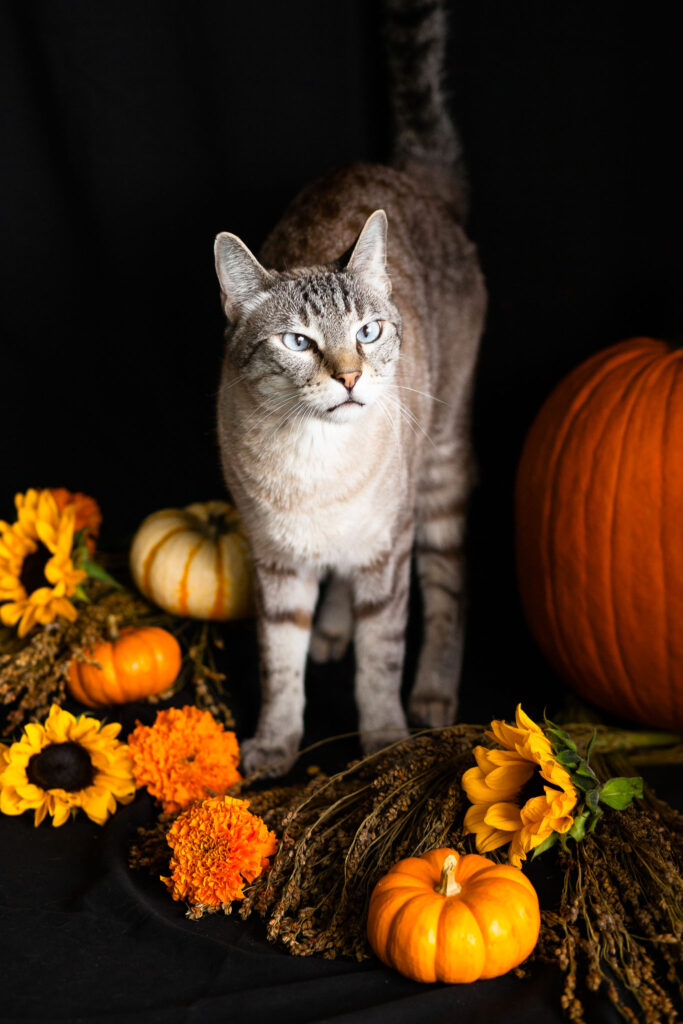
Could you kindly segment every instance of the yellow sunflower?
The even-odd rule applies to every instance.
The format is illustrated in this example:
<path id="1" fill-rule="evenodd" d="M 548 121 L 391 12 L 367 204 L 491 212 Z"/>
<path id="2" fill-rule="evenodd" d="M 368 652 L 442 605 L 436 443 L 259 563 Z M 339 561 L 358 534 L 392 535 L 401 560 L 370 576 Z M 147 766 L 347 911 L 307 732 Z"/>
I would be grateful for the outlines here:
<path id="1" fill-rule="evenodd" d="M 69 505 L 61 511 L 49 490 L 38 491 L 31 489 L 15 496 L 18 520 L 12 525 L 0 520 L 0 621 L 7 626 L 18 626 L 18 635 L 23 638 L 35 624 L 47 624 L 60 615 L 72 621 L 77 617 L 77 611 L 69 599 L 86 576 L 86 572 L 73 566 L 72 552 L 76 507 Z"/>
<path id="2" fill-rule="evenodd" d="M 44 724 L 30 723 L 25 726 L 20 740 L 9 746 L 0 745 L 0 812 L 15 815 L 34 809 L 34 822 L 36 826 L 50 813 L 53 826 L 61 826 L 67 819 L 71 811 L 80 807 L 96 824 L 103 824 L 115 810 L 117 801 L 126 804 L 132 801 L 136 788 L 132 773 L 132 764 L 126 744 L 115 739 L 122 728 L 117 722 L 104 725 L 97 719 L 85 716 L 76 717 L 54 704 Z"/>
<path id="3" fill-rule="evenodd" d="M 490 735 L 505 749 L 490 749 L 480 746 L 473 748 L 477 766 L 463 773 L 462 784 L 472 805 L 464 819 L 466 830 L 475 834 L 479 853 L 488 853 L 510 842 L 509 860 L 515 867 L 520 867 L 528 852 L 534 850 L 549 838 L 553 832 L 566 833 L 571 829 L 574 819 L 571 813 L 577 805 L 578 795 L 568 773 L 557 761 L 550 742 L 538 725 L 523 712 L 520 703 L 516 710 L 516 727 L 501 721 L 492 721 Z M 533 778 L 541 793 L 528 794 L 525 790 Z"/>

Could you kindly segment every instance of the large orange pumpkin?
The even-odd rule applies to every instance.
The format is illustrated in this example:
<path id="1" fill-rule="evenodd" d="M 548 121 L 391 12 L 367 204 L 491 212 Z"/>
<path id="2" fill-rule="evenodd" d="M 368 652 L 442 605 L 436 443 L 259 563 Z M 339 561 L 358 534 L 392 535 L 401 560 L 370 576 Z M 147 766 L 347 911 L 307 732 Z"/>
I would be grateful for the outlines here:
<path id="1" fill-rule="evenodd" d="M 178 642 L 172 634 L 158 626 L 124 628 L 114 639 L 97 644 L 87 652 L 90 659 L 98 664 L 73 660 L 69 664 L 67 687 L 72 696 L 88 707 L 96 708 L 138 700 L 163 692 L 173 684 L 181 668 L 182 656 Z"/>
<path id="2" fill-rule="evenodd" d="M 502 975 L 526 959 L 536 944 L 540 928 L 539 902 L 533 886 L 518 868 L 492 861 L 476 854 L 460 856 L 451 848 L 439 848 L 418 857 L 405 858 L 392 867 L 378 882 L 371 895 L 367 925 L 368 940 L 377 956 L 386 964 L 417 981 L 467 982 Z"/>
<path id="3" fill-rule="evenodd" d="M 683 377 L 683 351 L 656 340 L 636 337 L 596 354 L 564 379 L 546 401 L 528 435 L 519 467 L 516 489 L 516 539 L 519 588 L 529 625 L 545 655 L 561 675 L 584 697 L 607 710 L 654 726 L 683 728 Z"/>

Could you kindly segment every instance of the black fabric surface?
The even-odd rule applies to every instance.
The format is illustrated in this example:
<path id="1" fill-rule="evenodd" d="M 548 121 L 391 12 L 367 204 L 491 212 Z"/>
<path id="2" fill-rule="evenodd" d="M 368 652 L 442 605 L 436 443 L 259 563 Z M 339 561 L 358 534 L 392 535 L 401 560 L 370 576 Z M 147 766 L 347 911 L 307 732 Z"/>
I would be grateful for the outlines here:
<path id="1" fill-rule="evenodd" d="M 544 973 L 534 983 L 505 978 L 470 986 L 424 986 L 404 979 L 373 960 L 362 964 L 291 957 L 265 943 L 262 925 L 218 915 L 191 922 L 184 917 L 182 905 L 172 903 L 163 885 L 141 872 L 132 874 L 124 867 L 127 843 L 134 827 L 150 819 L 150 802 L 143 797 L 115 817 L 102 831 L 84 820 L 66 829 L 32 831 L 28 816 L 9 831 L 3 826 L 2 858 L 14 855 L 10 865 L 17 884 L 12 895 L 4 894 L 3 963 L 12 965 L 11 992 L 4 991 L 2 1020 L 109 1020 L 117 1017 L 133 1021 L 271 1021 L 303 1022 L 324 1020 L 417 1021 L 422 1014 L 444 1021 L 456 1013 L 497 1013 L 505 1005 L 507 1020 L 559 1021 L 557 980 Z"/>
<path id="2" fill-rule="evenodd" d="M 0 518 L 11 519 L 13 494 L 30 486 L 63 486 L 95 495 L 104 510 L 102 549 L 123 552 L 141 519 L 154 509 L 223 496 L 214 431 L 214 410 L 223 328 L 212 258 L 213 237 L 230 229 L 256 249 L 292 195 L 316 174 L 352 159 L 383 160 L 390 144 L 376 2 L 367 0 L 263 0 L 253 4 L 211 0 L 5 0 L 0 6 L 0 64 L 3 146 L 0 168 L 0 410 Z M 526 629 L 516 594 L 511 487 L 524 435 L 549 389 L 584 357 L 631 334 L 680 338 L 683 309 L 683 225 L 679 162 L 680 42 L 671 4 L 452 2 L 448 74 L 454 112 L 462 133 L 472 189 L 471 236 L 477 241 L 491 296 L 477 384 L 473 433 L 481 481 L 471 504 L 468 541 L 470 609 L 461 706 L 464 721 L 511 717 L 518 699 L 532 716 L 561 707 L 565 689 L 544 665 Z M 150 803 L 142 796 L 101 829 L 82 818 L 59 829 L 0 815 L 0 939 L 3 970 L 0 1017 L 4 1021 L 422 1021 L 500 1019 L 538 1024 L 559 1020 L 560 978 L 549 969 L 464 987 L 418 986 L 377 965 L 295 959 L 267 945 L 261 924 L 216 916 L 189 923 L 158 882 L 125 867 L 125 849 L 137 823 L 151 819 Z M 355 728 L 350 659 L 334 669 L 312 670 L 308 680 L 307 742 Z M 229 696 L 242 738 L 252 729 L 258 704 L 253 627 L 242 623 L 225 630 Z M 557 882 L 548 860 L 538 859 L 532 878 L 550 900 Z M 414 668 L 419 636 L 419 601 L 415 598 L 406 677 Z M 119 712 L 127 728 L 154 715 L 149 706 L 131 706 Z M 616 1019 L 600 997 L 589 1006 L 591 1022 Z M 340 764 L 358 752 L 351 740 L 325 756 Z M 670 772 L 657 777 L 663 797 L 681 788 Z"/>
<path id="3" fill-rule="evenodd" d="M 35 830 L 31 813 L 18 817 L 0 816 L 0 958 L 5 967 L 0 1020 L 10 1022 L 138 1022 L 142 1024 L 229 1021 L 269 1024 L 273 1017 L 287 1024 L 330 1021 L 366 1024 L 468 1021 L 504 1016 L 507 1024 L 560 1024 L 561 972 L 538 962 L 521 981 L 512 975 L 467 985 L 424 985 L 405 979 L 373 958 L 362 963 L 293 957 L 266 941 L 264 922 L 216 913 L 193 922 L 185 917 L 185 906 L 172 900 L 163 883 L 146 871 L 128 868 L 128 849 L 138 826 L 151 824 L 157 813 L 151 797 L 140 791 L 132 805 L 121 808 L 102 829 L 81 815 L 56 830 L 47 821 Z M 353 727 L 355 715 L 350 694 L 351 657 L 335 667 L 310 666 L 306 745 L 321 740 L 332 713 L 337 725 Z M 237 715 L 237 733 L 244 736 L 253 711 L 255 639 L 251 627 L 234 624 L 226 629 L 232 671 L 227 696 Z M 544 908 L 556 906 L 561 880 L 552 851 L 526 868 Z M 302 778 L 306 764 L 317 763 L 331 772 L 360 754 L 354 738 L 319 747 L 305 756 L 293 776 Z M 129 704 L 111 710 L 108 719 L 122 721 L 125 736 L 138 720 L 151 724 L 157 709 L 147 704 Z M 648 774 L 658 793 L 680 806 L 681 773 L 661 768 Z M 619 1018 L 605 997 L 583 993 L 591 1024 L 617 1024 Z M 192 701 L 187 689 L 174 698 L 175 705 Z M 76 713 L 83 709 L 71 700 L 65 706 Z"/>
<path id="4" fill-rule="evenodd" d="M 510 1024 L 549 1024 L 560 1019 L 560 972 L 538 965 L 524 981 L 510 976 L 464 986 L 424 985 L 407 980 L 374 959 L 361 963 L 294 957 L 267 943 L 262 921 L 215 914 L 193 922 L 184 917 L 184 905 L 173 902 L 163 884 L 147 872 L 127 868 L 128 848 L 138 826 L 151 823 L 156 812 L 150 797 L 140 792 L 133 804 L 121 809 L 102 829 L 81 816 L 56 830 L 46 823 L 34 830 L 31 815 L 0 819 L 0 904 L 2 908 L 0 955 L 6 968 L 0 1017 L 3 1021 L 102 1021 L 161 1022 L 248 1021 L 259 1024 L 276 1020 L 296 1024 L 324 1021 L 397 1022 L 472 1020 L 503 1014 Z M 557 880 L 549 860 L 535 862 L 531 876 L 542 900 L 556 897 Z M 132 725 L 136 716 L 151 722 L 154 713 L 145 705 L 123 707 L 118 717 Z M 598 1000 L 592 1020 L 610 1023 L 618 1018 Z M 354 751 L 343 747 L 322 752 L 329 764 Z"/>

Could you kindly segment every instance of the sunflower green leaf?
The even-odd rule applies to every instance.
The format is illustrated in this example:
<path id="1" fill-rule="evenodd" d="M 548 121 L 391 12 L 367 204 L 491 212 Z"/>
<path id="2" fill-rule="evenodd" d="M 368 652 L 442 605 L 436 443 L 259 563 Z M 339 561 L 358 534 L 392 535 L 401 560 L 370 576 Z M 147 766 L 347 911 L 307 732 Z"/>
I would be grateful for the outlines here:
<path id="1" fill-rule="evenodd" d="M 629 806 L 635 797 L 642 798 L 643 794 L 643 780 L 639 777 L 626 778 L 622 776 L 608 780 L 600 789 L 600 801 L 613 809 L 622 810 Z"/>

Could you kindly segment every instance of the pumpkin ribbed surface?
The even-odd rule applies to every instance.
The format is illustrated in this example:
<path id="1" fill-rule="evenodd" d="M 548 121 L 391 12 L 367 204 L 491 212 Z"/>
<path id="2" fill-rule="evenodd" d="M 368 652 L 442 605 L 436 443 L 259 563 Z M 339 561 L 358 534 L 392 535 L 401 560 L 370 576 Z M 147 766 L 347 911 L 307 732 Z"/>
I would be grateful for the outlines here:
<path id="1" fill-rule="evenodd" d="M 497 863 L 478 855 L 460 856 L 450 849 L 440 848 L 419 857 L 407 858 L 399 862 L 377 883 L 370 900 L 367 928 L 369 942 L 380 960 L 417 981 L 467 982 L 502 975 L 526 959 L 535 946 L 540 928 L 540 913 L 537 895 L 532 885 L 519 869 Z M 455 894 L 446 895 L 439 890 L 446 870 Z"/>
<path id="2" fill-rule="evenodd" d="M 249 615 L 252 608 L 251 565 L 248 546 L 237 511 L 228 503 L 216 501 L 189 505 L 183 509 L 166 509 L 153 513 L 144 520 L 134 537 L 130 557 L 131 569 L 136 584 L 145 596 L 172 614 L 210 620 L 224 620 Z"/>
<path id="3" fill-rule="evenodd" d="M 545 655 L 561 675 L 587 699 L 622 716 L 669 729 L 683 727 L 683 473 L 683 352 L 654 339 L 638 338 L 616 345 L 589 359 L 560 383 L 542 408 L 526 440 L 518 472 L 516 491 L 516 536 L 519 589 L 529 625 Z"/>
<path id="4" fill-rule="evenodd" d="M 88 651 L 88 657 L 99 664 L 75 661 L 69 664 L 68 687 L 70 694 L 87 707 L 103 707 L 140 699 L 163 692 L 173 684 L 180 670 L 182 658 L 180 647 L 173 635 L 158 626 L 123 629 L 115 640 L 103 642 Z"/>

